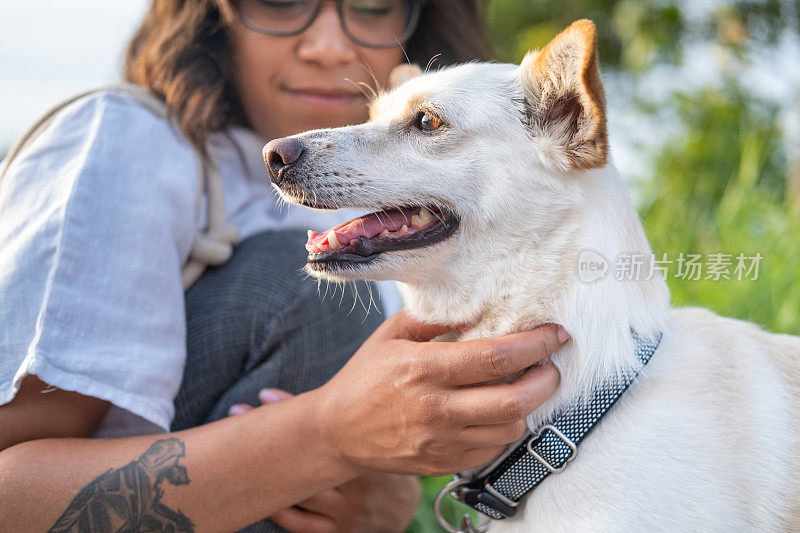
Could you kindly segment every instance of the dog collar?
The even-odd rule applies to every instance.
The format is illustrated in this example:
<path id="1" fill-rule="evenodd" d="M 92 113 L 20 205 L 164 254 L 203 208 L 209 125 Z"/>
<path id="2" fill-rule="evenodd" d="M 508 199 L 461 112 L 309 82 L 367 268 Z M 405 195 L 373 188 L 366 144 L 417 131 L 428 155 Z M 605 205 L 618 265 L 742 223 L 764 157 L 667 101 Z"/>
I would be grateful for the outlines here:
<path id="1" fill-rule="evenodd" d="M 562 472 L 577 455 L 578 446 L 629 387 L 642 369 L 614 377 L 595 390 L 590 401 L 585 404 L 561 413 L 548 423 L 528 434 L 499 458 L 475 475 L 459 474 L 441 490 L 434 502 L 434 513 L 441 526 L 450 533 L 472 533 L 484 530 L 472 524 L 468 514 L 463 517 L 460 530 L 454 529 L 444 518 L 441 512 L 441 506 L 444 496 L 449 495 L 494 520 L 500 520 L 514 516 L 521 499 L 536 488 L 548 475 Z M 636 346 L 635 355 L 643 367 L 647 364 L 658 347 L 663 336 L 660 332 L 650 341 L 630 330 Z"/>

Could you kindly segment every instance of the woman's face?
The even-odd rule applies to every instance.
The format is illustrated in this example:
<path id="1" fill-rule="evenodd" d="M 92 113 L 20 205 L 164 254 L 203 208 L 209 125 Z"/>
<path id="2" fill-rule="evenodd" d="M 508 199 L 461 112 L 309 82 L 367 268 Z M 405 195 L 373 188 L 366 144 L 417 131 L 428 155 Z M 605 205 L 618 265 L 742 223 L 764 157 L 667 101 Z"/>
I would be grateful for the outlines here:
<path id="1" fill-rule="evenodd" d="M 400 47 L 385 49 L 363 47 L 352 42 L 342 31 L 336 2 L 325 1 L 310 27 L 300 34 L 286 37 L 261 34 L 248 28 L 239 17 L 230 32 L 234 59 L 234 82 L 250 126 L 266 139 L 282 137 L 317 128 L 335 127 L 364 122 L 368 118 L 367 99 L 354 83 L 365 82 L 375 89 L 375 81 L 385 88 L 391 69 L 402 61 L 403 53 Z"/>

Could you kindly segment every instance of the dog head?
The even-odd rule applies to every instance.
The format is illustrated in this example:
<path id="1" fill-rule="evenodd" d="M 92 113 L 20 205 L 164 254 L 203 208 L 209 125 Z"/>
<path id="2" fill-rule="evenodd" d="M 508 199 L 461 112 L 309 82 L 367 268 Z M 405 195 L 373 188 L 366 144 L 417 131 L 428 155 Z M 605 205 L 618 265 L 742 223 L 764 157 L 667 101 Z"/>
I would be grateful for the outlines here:
<path id="1" fill-rule="evenodd" d="M 527 54 L 521 65 L 470 63 L 419 76 L 407 67 L 397 78 L 400 86 L 371 102 L 370 122 L 360 125 L 313 131 L 268 143 L 264 154 L 272 181 L 285 200 L 318 209 L 361 208 L 374 213 L 320 233 L 310 232 L 308 270 L 314 276 L 335 280 L 389 279 L 416 281 L 450 274 L 455 256 L 483 255 L 485 250 L 533 244 L 561 222 L 559 215 L 573 205 L 576 193 L 564 179 L 577 171 L 602 167 L 606 163 L 607 147 L 603 92 L 596 61 L 594 25 L 588 21 L 578 21 L 540 51 Z"/>

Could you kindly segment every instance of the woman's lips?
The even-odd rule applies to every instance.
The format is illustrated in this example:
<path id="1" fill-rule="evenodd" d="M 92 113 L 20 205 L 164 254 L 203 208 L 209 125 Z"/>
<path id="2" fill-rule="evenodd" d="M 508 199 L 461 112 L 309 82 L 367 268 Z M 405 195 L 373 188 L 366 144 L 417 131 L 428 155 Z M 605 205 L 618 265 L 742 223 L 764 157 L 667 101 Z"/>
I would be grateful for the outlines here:
<path id="1" fill-rule="evenodd" d="M 361 93 L 356 94 L 344 91 L 333 91 L 321 89 L 299 89 L 285 88 L 287 92 L 306 106 L 321 110 L 334 110 L 346 107 L 363 98 Z"/>

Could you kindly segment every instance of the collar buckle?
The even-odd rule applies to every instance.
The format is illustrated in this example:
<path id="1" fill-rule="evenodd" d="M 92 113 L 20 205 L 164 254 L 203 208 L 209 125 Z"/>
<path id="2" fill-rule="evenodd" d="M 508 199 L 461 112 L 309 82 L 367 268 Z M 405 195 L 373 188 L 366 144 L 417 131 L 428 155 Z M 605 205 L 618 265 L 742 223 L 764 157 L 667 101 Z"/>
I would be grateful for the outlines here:
<path id="1" fill-rule="evenodd" d="M 561 473 L 577 455 L 577 446 L 558 429 L 554 425 L 546 424 L 540 428 L 537 434 L 529 439 L 526 446 L 528 452 L 551 473 Z M 560 466 L 553 466 L 543 457 L 533 449 L 533 443 L 541 440 L 543 434 L 546 429 L 550 431 L 563 442 L 565 443 L 570 450 L 570 454 Z"/>

